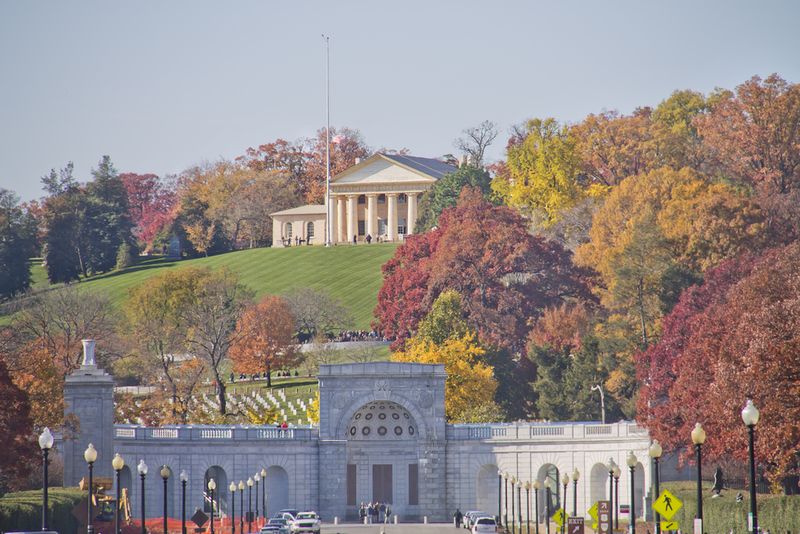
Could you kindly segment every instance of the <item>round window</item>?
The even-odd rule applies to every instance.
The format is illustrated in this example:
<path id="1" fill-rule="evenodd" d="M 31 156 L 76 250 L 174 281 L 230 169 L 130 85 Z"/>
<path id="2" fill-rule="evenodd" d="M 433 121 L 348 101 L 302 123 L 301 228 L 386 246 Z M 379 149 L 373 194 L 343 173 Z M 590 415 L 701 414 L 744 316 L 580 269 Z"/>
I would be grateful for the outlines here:
<path id="1" fill-rule="evenodd" d="M 385 420 L 386 418 L 386 414 L 384 413 L 379 413 L 378 417 L 379 417 L 380 420 Z"/>
<path id="2" fill-rule="evenodd" d="M 394 433 L 398 436 L 402 435 L 403 431 L 402 427 L 400 426 L 395 426 L 394 429 Z"/>
<path id="3" fill-rule="evenodd" d="M 355 420 L 356 420 L 360 419 L 362 415 L 361 413 L 357 413 L 355 416 Z"/>
<path id="4" fill-rule="evenodd" d="M 413 426 L 409 426 L 408 430 L 409 434 L 413 436 L 415 432 Z"/>
<path id="5" fill-rule="evenodd" d="M 356 427 L 354 426 L 352 427 L 351 427 L 349 431 L 351 436 L 354 436 L 356 433 Z"/>
<path id="6" fill-rule="evenodd" d="M 395 413 L 392 413 L 392 418 L 395 420 L 399 420 L 400 417 L 399 414 Z"/>
<path id="7" fill-rule="evenodd" d="M 362 428 L 362 435 L 367 436 L 369 435 L 371 430 L 370 427 L 366 426 Z"/>
<path id="8" fill-rule="evenodd" d="M 409 414 L 406 412 L 403 413 L 403 414 L 406 419 L 409 419 Z"/>
<path id="9" fill-rule="evenodd" d="M 378 434 L 381 436 L 385 436 L 387 433 L 387 428 L 383 426 L 380 426 L 378 429 Z"/>
<path id="10" fill-rule="evenodd" d="M 371 413 L 367 413 L 365 417 L 366 420 L 371 420 L 373 418 L 373 414 Z"/>

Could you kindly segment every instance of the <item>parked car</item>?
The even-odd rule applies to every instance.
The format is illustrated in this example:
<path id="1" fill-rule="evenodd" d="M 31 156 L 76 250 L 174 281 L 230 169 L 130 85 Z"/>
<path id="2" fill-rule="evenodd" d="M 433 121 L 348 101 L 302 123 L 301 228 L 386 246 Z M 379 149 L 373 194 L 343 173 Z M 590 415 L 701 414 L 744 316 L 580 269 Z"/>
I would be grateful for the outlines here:
<path id="1" fill-rule="evenodd" d="M 471 530 L 472 534 L 483 533 L 493 533 L 497 532 L 497 525 L 495 519 L 492 517 L 485 516 L 476 518 L 473 526 Z"/>
<path id="2" fill-rule="evenodd" d="M 490 514 L 482 511 L 478 511 L 472 510 L 474 511 L 467 511 L 464 515 L 462 521 L 462 526 L 468 530 L 472 528 L 474 521 L 476 517 L 489 516 Z"/>
<path id="3" fill-rule="evenodd" d="M 301 512 L 296 515 L 295 520 L 291 523 L 290 530 L 291 534 L 310 533 L 315 534 L 319 534 L 321 530 L 321 523 L 316 513 L 312 511 L 310 512 Z"/>
<path id="4" fill-rule="evenodd" d="M 268 523 L 260 529 L 260 534 L 289 534 L 289 522 L 286 518 L 280 517 L 274 517 L 269 519 Z"/>
<path id="5" fill-rule="evenodd" d="M 299 510 L 295 509 L 281 509 L 283 510 L 279 510 L 278 514 L 283 514 L 287 513 L 291 515 L 293 520 L 296 517 L 299 512 Z"/>

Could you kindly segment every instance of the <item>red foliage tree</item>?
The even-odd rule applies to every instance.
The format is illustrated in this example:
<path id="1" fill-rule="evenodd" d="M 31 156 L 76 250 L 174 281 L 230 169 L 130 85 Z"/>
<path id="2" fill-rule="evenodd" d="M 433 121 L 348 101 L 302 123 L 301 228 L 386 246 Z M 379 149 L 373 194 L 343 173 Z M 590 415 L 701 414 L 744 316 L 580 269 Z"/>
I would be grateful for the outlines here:
<path id="1" fill-rule="evenodd" d="M 4 407 L 0 411 L 0 434 L 4 435 L 3 444 L 3 452 L 0 456 L 0 489 L 5 486 L 15 488 L 17 482 L 29 473 L 33 463 L 38 459 L 35 451 L 39 450 L 35 440 L 32 424 L 29 414 L 30 407 L 26 393 L 13 383 L 4 359 L 0 359 L 0 398 Z"/>
<path id="2" fill-rule="evenodd" d="M 122 173 L 120 177 L 127 193 L 130 217 L 135 226 L 133 232 L 135 236 L 146 244 L 151 245 L 153 240 L 160 231 L 174 220 L 175 216 L 176 194 L 174 188 L 167 186 L 157 175 L 151 174 Z"/>
<path id="3" fill-rule="evenodd" d="M 420 319 L 426 315 L 436 297 L 445 289 L 454 289 L 461 295 L 468 322 L 478 333 L 483 342 L 517 351 L 522 351 L 531 325 L 545 308 L 558 305 L 567 297 L 591 299 L 587 283 L 590 272 L 573 267 L 570 253 L 557 244 L 529 234 L 524 219 L 513 210 L 503 206 L 495 206 L 485 200 L 479 191 L 465 187 L 456 206 L 441 213 L 439 229 L 412 239 L 398 249 L 397 256 L 384 267 L 385 280 L 380 292 L 376 315 L 384 331 L 399 338 L 398 345 L 415 330 Z"/>

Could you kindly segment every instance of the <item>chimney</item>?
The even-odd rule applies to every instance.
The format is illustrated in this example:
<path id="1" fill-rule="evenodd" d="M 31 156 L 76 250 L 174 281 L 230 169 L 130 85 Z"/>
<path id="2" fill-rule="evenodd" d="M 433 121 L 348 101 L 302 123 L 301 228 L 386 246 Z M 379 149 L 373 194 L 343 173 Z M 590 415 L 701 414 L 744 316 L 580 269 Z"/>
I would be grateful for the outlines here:
<path id="1" fill-rule="evenodd" d="M 360 157 L 356 157 L 355 160 L 355 165 L 357 165 L 362 161 Z"/>
<path id="2" fill-rule="evenodd" d="M 83 357 L 82 368 L 90 367 L 92 368 L 96 367 L 95 354 L 95 340 L 91 339 L 82 339 L 83 349 Z"/>
<path id="3" fill-rule="evenodd" d="M 468 163 L 468 157 L 465 153 L 465 155 L 462 155 L 461 160 L 459 166 L 461 168 L 466 167 Z"/>

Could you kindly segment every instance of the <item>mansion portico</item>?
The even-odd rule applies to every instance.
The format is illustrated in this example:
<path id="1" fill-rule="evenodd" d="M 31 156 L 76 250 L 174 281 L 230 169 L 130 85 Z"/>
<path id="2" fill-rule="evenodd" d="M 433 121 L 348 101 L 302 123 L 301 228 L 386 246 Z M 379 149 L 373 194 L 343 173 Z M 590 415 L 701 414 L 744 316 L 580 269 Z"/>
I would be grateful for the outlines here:
<path id="1" fill-rule="evenodd" d="M 395 241 L 415 232 L 420 194 L 428 190 L 440 178 L 458 169 L 454 166 L 436 159 L 411 156 L 378 153 L 352 166 L 331 179 L 331 211 L 333 227 L 332 237 L 333 243 L 351 243 L 355 240 L 363 243 L 369 235 L 372 240 Z M 290 244 L 324 244 L 326 209 L 324 205 L 309 205 L 273 213 L 273 245 L 278 247 Z"/>

